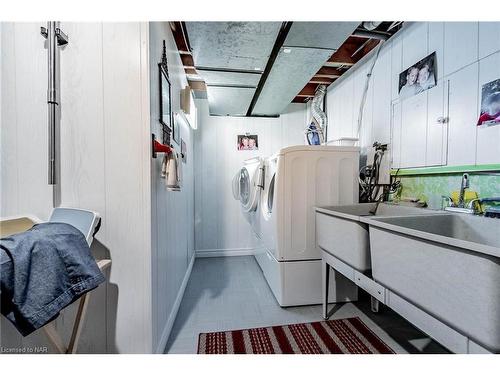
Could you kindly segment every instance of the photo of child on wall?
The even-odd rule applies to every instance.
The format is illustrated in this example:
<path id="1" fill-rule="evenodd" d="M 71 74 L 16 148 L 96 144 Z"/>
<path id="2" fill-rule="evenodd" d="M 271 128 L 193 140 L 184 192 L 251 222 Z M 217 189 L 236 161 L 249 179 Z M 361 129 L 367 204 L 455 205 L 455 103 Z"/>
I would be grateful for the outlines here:
<path id="1" fill-rule="evenodd" d="M 237 138 L 237 149 L 241 151 L 242 150 L 258 150 L 258 135 L 251 135 L 245 134 L 247 135 L 238 135 Z"/>
<path id="2" fill-rule="evenodd" d="M 435 65 L 436 53 L 434 52 L 399 74 L 399 97 L 402 99 L 407 98 L 429 89 L 436 85 L 436 67 Z"/>
<path id="3" fill-rule="evenodd" d="M 486 125 L 488 126 L 500 124 L 500 79 L 498 79 L 482 85 L 482 89 L 481 110 L 479 119 L 477 125 Z"/>

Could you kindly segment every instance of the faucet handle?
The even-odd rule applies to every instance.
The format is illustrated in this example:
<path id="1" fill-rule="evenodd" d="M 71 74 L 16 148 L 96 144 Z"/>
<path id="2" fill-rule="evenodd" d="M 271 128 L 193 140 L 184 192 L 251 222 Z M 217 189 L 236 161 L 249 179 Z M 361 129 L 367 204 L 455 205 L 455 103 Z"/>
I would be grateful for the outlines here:
<path id="1" fill-rule="evenodd" d="M 479 214 L 481 211 L 481 206 L 480 204 L 482 200 L 480 198 L 477 198 L 470 200 L 467 205 L 467 208 L 473 210 L 474 213 Z M 478 207 L 477 209 L 475 208 Z"/>
<path id="2" fill-rule="evenodd" d="M 448 202 L 448 207 L 453 206 L 453 201 L 451 197 L 449 196 L 443 195 L 441 196 L 442 200 L 441 203 L 443 200 L 447 200 Z M 444 209 L 443 203 L 442 205 L 442 209 Z"/>

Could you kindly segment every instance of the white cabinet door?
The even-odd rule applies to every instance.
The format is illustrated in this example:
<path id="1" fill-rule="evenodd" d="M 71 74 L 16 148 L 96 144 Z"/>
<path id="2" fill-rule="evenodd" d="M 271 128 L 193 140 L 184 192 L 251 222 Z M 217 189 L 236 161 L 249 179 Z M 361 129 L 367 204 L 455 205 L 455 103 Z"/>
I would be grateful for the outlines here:
<path id="1" fill-rule="evenodd" d="M 402 108 L 401 117 L 402 121 L 401 132 L 401 167 L 404 168 L 425 166 L 426 158 L 425 156 L 427 136 L 427 91 L 404 100 L 402 103 Z"/>
<path id="2" fill-rule="evenodd" d="M 447 82 L 439 81 L 437 86 L 428 90 L 427 132 L 426 153 L 426 166 L 437 166 L 446 164 L 447 125 L 446 119 L 447 115 L 445 105 L 445 98 L 447 98 Z"/>
<path id="3" fill-rule="evenodd" d="M 478 63 L 475 63 L 453 74 L 449 78 L 449 113 L 448 136 L 448 165 L 454 166 L 459 165 L 471 165 L 475 164 L 476 158 L 476 125 L 478 118 Z"/>
<path id="4" fill-rule="evenodd" d="M 491 126 L 483 125 L 477 127 L 477 158 L 476 162 L 478 165 L 483 164 L 493 164 L 500 163 L 500 125 Z M 500 52 L 498 52 L 480 61 L 479 66 L 479 76 L 478 107 L 481 108 L 481 97 L 482 87 L 484 84 L 500 78 Z"/>
<path id="5" fill-rule="evenodd" d="M 447 75 L 456 71 L 477 60 L 478 56 L 478 22 L 445 22 L 444 39 L 444 74 Z"/>

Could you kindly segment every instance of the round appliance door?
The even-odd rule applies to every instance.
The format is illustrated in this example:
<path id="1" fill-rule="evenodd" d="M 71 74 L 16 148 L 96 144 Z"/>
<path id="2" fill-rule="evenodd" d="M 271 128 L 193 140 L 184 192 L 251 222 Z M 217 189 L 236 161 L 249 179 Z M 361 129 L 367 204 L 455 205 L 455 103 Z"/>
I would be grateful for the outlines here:
<path id="1" fill-rule="evenodd" d="M 240 192 L 239 188 L 240 178 L 240 172 L 239 172 L 237 173 L 236 173 L 232 180 L 232 190 L 233 196 L 235 200 L 240 200 Z"/>
<path id="2" fill-rule="evenodd" d="M 267 213 L 270 215 L 272 213 L 274 201 L 274 195 L 275 179 L 275 175 L 274 173 L 270 181 L 267 194 L 266 205 Z"/>
<path id="3" fill-rule="evenodd" d="M 251 193 L 251 187 L 252 189 L 250 175 L 247 169 L 245 167 L 240 170 L 239 177 L 239 185 L 238 189 L 239 193 L 239 199 L 243 207 L 245 207 L 250 203 Z"/>

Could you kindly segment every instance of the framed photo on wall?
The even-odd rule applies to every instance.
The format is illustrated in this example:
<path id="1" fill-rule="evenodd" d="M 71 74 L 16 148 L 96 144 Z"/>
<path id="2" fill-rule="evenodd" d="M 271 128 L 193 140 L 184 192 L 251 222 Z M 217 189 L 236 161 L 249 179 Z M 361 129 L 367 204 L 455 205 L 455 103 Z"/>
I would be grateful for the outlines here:
<path id="1" fill-rule="evenodd" d="M 172 130 L 173 123 L 172 118 L 171 87 L 171 83 L 169 79 L 167 59 L 166 58 L 166 50 L 165 41 L 163 41 L 163 48 L 162 61 L 158 64 L 159 80 L 159 121 L 162 126 L 163 134 L 163 142 L 166 144 L 170 144 L 170 134 Z"/>
<path id="2" fill-rule="evenodd" d="M 479 119 L 477 125 L 479 126 L 483 125 L 487 126 L 500 125 L 500 79 L 495 80 L 487 83 L 482 86 L 481 99 L 481 111 Z"/>
<path id="3" fill-rule="evenodd" d="M 413 96 L 436 86 L 436 52 L 433 53 L 424 58 L 411 66 L 399 74 L 399 98 L 404 99 Z"/>
<path id="4" fill-rule="evenodd" d="M 172 123 L 171 114 L 171 85 L 168 76 L 168 74 L 163 67 L 162 64 L 159 64 L 160 88 L 160 121 L 161 124 L 170 128 Z"/>
<path id="5" fill-rule="evenodd" d="M 241 151 L 252 150 L 258 150 L 259 145 L 258 140 L 258 135 L 254 134 L 254 135 L 247 134 L 237 135 L 237 150 Z"/>

